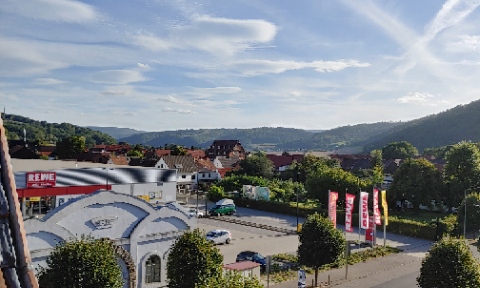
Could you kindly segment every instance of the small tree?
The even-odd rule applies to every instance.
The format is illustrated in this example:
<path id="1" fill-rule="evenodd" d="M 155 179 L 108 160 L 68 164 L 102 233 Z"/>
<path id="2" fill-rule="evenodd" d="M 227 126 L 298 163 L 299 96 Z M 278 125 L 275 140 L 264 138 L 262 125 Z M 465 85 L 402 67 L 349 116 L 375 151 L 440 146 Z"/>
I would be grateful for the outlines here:
<path id="1" fill-rule="evenodd" d="M 382 151 L 383 159 L 401 159 L 410 158 L 418 154 L 418 150 L 410 143 L 406 141 L 402 141 L 400 142 L 392 142 L 382 148 Z"/>
<path id="2" fill-rule="evenodd" d="M 434 244 L 425 258 L 423 259 L 420 274 L 417 278 L 418 285 L 422 288 L 455 287 L 475 288 L 480 287 L 480 266 L 478 262 L 472 255 L 468 247 L 463 240 L 449 238 L 445 238 Z"/>
<path id="3" fill-rule="evenodd" d="M 237 171 L 233 172 L 234 174 L 241 175 L 246 175 L 263 177 L 269 179 L 273 178 L 274 172 L 274 165 L 272 161 L 267 157 L 265 152 L 260 151 L 255 153 L 255 154 L 240 161 L 239 164 L 241 168 Z"/>
<path id="4" fill-rule="evenodd" d="M 176 147 L 175 145 L 175 148 L 171 150 L 170 155 L 172 155 L 183 156 L 188 155 L 188 150 L 181 146 L 177 145 Z"/>
<path id="5" fill-rule="evenodd" d="M 221 278 L 223 257 L 219 250 L 206 240 L 205 234 L 198 229 L 186 232 L 175 241 L 168 258 L 167 265 L 167 276 L 169 280 L 169 288 L 193 288 L 197 285 L 203 285 L 207 283 L 210 278 Z"/>
<path id="6" fill-rule="evenodd" d="M 340 259 L 344 252 L 346 247 L 346 241 L 341 231 L 342 230 L 336 230 L 331 221 L 327 218 L 322 217 L 316 213 L 309 216 L 302 226 L 302 230 L 299 234 L 299 247 L 297 252 L 300 264 L 310 267 L 315 268 L 315 286 L 317 286 L 318 274 L 318 270 L 321 266 L 335 262 Z"/>
<path id="7" fill-rule="evenodd" d="M 63 139 L 56 144 L 56 150 L 59 159 L 71 159 L 75 158 L 78 154 L 85 151 L 86 147 L 85 137 L 81 136 L 71 136 Z"/>
<path id="8" fill-rule="evenodd" d="M 196 288 L 263 288 L 264 286 L 257 278 L 247 277 L 242 276 L 237 272 L 231 273 L 227 273 L 221 277 L 216 278 L 212 277 L 204 284 L 196 285 Z"/>
<path id="9" fill-rule="evenodd" d="M 209 201 L 215 202 L 224 198 L 225 196 L 224 192 L 224 188 L 219 186 L 212 185 L 209 189 L 208 194 L 207 192 L 207 197 Z"/>
<path id="10" fill-rule="evenodd" d="M 98 240 L 88 236 L 82 236 L 80 240 L 75 239 L 58 243 L 46 261 L 47 267 L 41 267 L 37 272 L 40 287 L 62 288 L 69 287 L 98 287 L 121 288 L 125 284 L 122 275 L 122 271 L 110 241 L 106 239 L 102 239 Z"/>
<path id="11" fill-rule="evenodd" d="M 466 223 L 466 232 L 472 232 L 474 233 L 480 229 L 480 194 L 475 192 L 467 195 L 466 199 L 467 213 L 466 222 L 464 221 L 465 217 L 465 199 L 459 207 L 457 215 L 457 222 L 459 228 L 463 229 L 464 223 Z"/>

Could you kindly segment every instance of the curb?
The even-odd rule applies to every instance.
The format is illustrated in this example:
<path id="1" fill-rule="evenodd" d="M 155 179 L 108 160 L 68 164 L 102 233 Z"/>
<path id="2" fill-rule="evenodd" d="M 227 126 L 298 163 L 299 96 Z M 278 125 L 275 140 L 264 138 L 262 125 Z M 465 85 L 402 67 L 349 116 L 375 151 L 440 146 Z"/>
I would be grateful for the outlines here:
<path id="1" fill-rule="evenodd" d="M 248 226 L 256 228 L 268 230 L 276 232 L 285 233 L 291 235 L 297 234 L 297 231 L 292 229 L 280 228 L 268 225 L 255 223 L 246 221 L 228 218 L 216 217 L 203 217 L 209 219 L 237 224 L 245 226 Z"/>

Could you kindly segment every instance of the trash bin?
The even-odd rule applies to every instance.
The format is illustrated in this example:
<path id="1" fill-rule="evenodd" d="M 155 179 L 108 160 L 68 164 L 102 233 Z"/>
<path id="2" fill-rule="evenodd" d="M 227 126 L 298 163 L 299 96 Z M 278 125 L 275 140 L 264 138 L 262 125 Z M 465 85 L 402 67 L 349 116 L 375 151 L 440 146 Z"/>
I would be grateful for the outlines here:
<path id="1" fill-rule="evenodd" d="M 297 233 L 301 232 L 302 228 L 302 224 L 297 224 Z"/>

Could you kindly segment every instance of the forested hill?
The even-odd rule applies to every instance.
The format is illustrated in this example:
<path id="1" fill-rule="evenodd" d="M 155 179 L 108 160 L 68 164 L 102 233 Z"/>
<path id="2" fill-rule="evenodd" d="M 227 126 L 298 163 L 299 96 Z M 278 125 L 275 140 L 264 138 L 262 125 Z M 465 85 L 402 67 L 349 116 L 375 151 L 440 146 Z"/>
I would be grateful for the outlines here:
<path id="1" fill-rule="evenodd" d="M 212 129 L 186 130 L 155 132 L 151 132 L 129 136 L 117 140 L 127 142 L 133 145 L 137 143 L 150 145 L 156 147 L 162 146 L 168 143 L 181 144 L 187 147 L 193 146 L 207 148 L 214 140 L 223 139 L 239 140 L 243 145 L 247 147 L 251 144 L 263 144 L 267 143 L 276 144 L 286 141 L 291 141 L 311 137 L 312 133 L 300 129 L 288 128 L 280 128 L 260 127 L 262 128 L 240 129 Z"/>
<path id="2" fill-rule="evenodd" d="M 37 121 L 26 117 L 9 114 L 4 115 L 4 126 L 8 132 L 6 137 L 10 140 L 18 140 L 23 139 L 24 129 L 26 130 L 27 142 L 33 142 L 38 139 L 54 144 L 59 140 L 71 136 L 85 136 L 87 147 L 91 147 L 96 144 L 115 144 L 117 143 L 115 139 L 109 135 L 104 133 L 66 123 L 56 124 L 58 123 L 48 123 L 45 121 Z"/>
<path id="3" fill-rule="evenodd" d="M 359 145 L 364 145 L 366 151 L 381 148 L 391 142 L 407 141 L 414 145 L 420 152 L 429 147 L 438 147 L 457 143 L 463 140 L 475 142 L 480 142 L 480 100 L 478 100 L 466 105 L 460 105 L 440 113 L 403 123 L 402 125 L 359 143 Z"/>
<path id="4" fill-rule="evenodd" d="M 145 131 L 140 131 L 133 129 L 127 128 L 107 127 L 89 126 L 85 127 L 91 129 L 95 131 L 99 131 L 107 134 L 118 140 L 118 139 L 126 137 L 137 134 L 146 133 Z"/>
<path id="5" fill-rule="evenodd" d="M 353 146 L 358 142 L 368 139 L 371 137 L 382 133 L 402 124 L 401 122 L 377 122 L 379 123 L 365 124 L 361 124 L 350 126 L 344 126 L 333 129 L 312 135 L 305 139 L 290 141 L 277 145 L 276 148 L 281 149 L 297 149 L 332 150 L 348 146 Z"/>

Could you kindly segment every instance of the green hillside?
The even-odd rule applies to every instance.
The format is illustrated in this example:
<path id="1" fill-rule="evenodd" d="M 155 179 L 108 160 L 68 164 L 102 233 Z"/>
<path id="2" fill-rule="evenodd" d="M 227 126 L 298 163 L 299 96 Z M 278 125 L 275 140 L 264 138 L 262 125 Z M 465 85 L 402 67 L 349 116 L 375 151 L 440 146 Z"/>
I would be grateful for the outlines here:
<path id="1" fill-rule="evenodd" d="M 289 128 L 280 128 L 260 127 L 262 128 L 242 129 L 213 129 L 185 130 L 158 132 L 151 132 L 133 135 L 128 137 L 122 138 L 117 140 L 127 142 L 131 144 L 137 144 L 137 143 L 150 145 L 156 147 L 172 143 L 185 145 L 187 147 L 193 146 L 207 148 L 214 140 L 223 139 L 239 140 L 243 145 L 247 147 L 251 144 L 271 143 L 275 144 L 287 141 L 292 141 L 301 139 L 311 137 L 312 133 L 299 129 Z"/>
<path id="2" fill-rule="evenodd" d="M 89 126 L 85 127 L 95 131 L 99 131 L 103 133 L 107 134 L 118 140 L 118 139 L 126 137 L 137 134 L 146 133 L 145 131 L 140 131 L 133 129 L 127 128 L 107 127 Z"/>
<path id="3" fill-rule="evenodd" d="M 96 144 L 115 144 L 117 143 L 115 139 L 109 135 L 100 132 L 66 123 L 56 124 L 58 123 L 48 123 L 45 121 L 38 121 L 22 116 L 7 114 L 4 118 L 4 126 L 8 132 L 7 135 L 8 140 L 19 140 L 23 139 L 24 129 L 26 130 L 27 142 L 33 142 L 38 139 L 54 144 L 59 140 L 71 136 L 84 136 L 86 139 L 86 143 L 87 147 L 91 147 Z"/>
<path id="4" fill-rule="evenodd" d="M 480 100 L 478 100 L 466 105 L 459 105 L 453 108 L 440 113 L 403 123 L 395 128 L 355 144 L 365 146 L 366 151 L 381 148 L 391 142 L 407 141 L 414 145 L 420 152 L 427 148 L 444 146 L 457 143 L 463 140 L 475 142 L 480 142 Z"/>
<path id="5" fill-rule="evenodd" d="M 380 134 L 402 124 L 401 122 L 379 122 L 377 123 L 352 125 L 344 126 L 329 130 L 319 133 L 313 134 L 313 136 L 307 138 L 283 143 L 276 146 L 277 149 L 296 149 L 319 150 L 335 150 L 343 147 L 356 146 L 355 143 L 368 139 L 373 136 Z"/>

